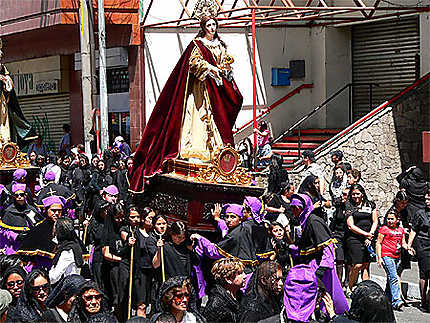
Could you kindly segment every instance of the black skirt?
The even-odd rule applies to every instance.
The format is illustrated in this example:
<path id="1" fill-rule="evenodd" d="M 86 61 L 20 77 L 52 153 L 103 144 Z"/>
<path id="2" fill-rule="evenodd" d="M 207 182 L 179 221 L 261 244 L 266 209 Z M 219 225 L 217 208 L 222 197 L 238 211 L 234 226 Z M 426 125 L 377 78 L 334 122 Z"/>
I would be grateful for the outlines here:
<path id="1" fill-rule="evenodd" d="M 420 239 L 419 237 L 415 239 L 415 241 L 416 253 L 418 261 L 419 271 L 423 274 L 425 279 L 429 279 L 430 277 L 430 240 L 424 239 Z"/>
<path id="2" fill-rule="evenodd" d="M 364 243 L 364 241 L 361 241 L 353 237 L 348 237 L 346 240 L 346 259 L 348 263 L 353 264 L 358 264 L 369 263 L 371 260 L 370 254 L 367 248 Z"/>

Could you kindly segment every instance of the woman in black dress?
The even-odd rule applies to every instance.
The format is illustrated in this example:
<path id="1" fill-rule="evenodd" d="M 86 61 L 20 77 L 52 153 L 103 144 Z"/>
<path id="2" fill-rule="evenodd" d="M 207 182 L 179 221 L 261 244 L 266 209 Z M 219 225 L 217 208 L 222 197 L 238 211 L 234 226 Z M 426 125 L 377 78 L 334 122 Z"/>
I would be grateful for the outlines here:
<path id="1" fill-rule="evenodd" d="M 136 236 L 139 242 L 140 253 L 140 257 L 137 270 L 139 273 L 136 278 L 135 282 L 138 302 L 137 303 L 137 315 L 142 317 L 141 312 L 146 312 L 146 309 L 151 302 L 151 295 L 153 274 L 152 259 L 148 247 L 149 236 L 152 229 L 152 221 L 156 213 L 150 207 L 145 207 L 140 212 L 140 226 L 136 232 Z"/>
<path id="2" fill-rule="evenodd" d="M 112 211 L 106 216 L 104 228 L 104 232 L 102 244 L 102 252 L 109 278 L 109 283 L 105 287 L 105 291 L 110 303 L 119 311 L 120 299 L 119 301 L 120 293 L 119 289 L 124 287 L 119 285 L 119 264 L 121 260 L 121 251 L 124 245 L 120 233 L 125 213 L 123 205 L 119 203 L 113 206 Z"/>
<path id="3" fill-rule="evenodd" d="M 346 294 L 350 294 L 352 289 L 356 282 L 360 271 L 362 271 L 362 280 L 368 280 L 370 276 L 369 272 L 370 254 L 368 249 L 371 245 L 372 240 L 377 229 L 378 219 L 375 203 L 368 200 L 365 190 L 360 184 L 355 184 L 351 186 L 346 206 L 346 211 L 347 225 L 348 229 L 345 233 L 345 239 L 347 251 L 346 258 L 348 262 L 352 265 L 349 276 L 348 290 Z"/>
<path id="4" fill-rule="evenodd" d="M 424 310 L 429 312 L 429 305 L 427 297 L 427 292 L 430 275 L 430 191 L 429 189 L 425 195 L 425 203 L 426 207 L 424 209 L 418 210 L 412 221 L 412 226 L 408 242 L 408 247 L 413 246 L 418 259 L 420 282 L 421 305 Z"/>
<path id="5" fill-rule="evenodd" d="M 155 269 L 159 269 L 164 261 L 164 275 L 161 276 L 163 282 L 174 276 L 182 276 L 193 277 L 192 273 L 193 265 L 198 265 L 199 261 L 199 257 L 193 251 L 191 240 L 189 239 L 189 235 L 186 224 L 181 221 L 179 221 L 172 224 L 170 228 L 170 240 L 165 242 L 161 238 L 157 243 L 158 248 L 152 262 Z M 162 260 L 161 251 L 164 247 L 164 257 Z M 157 275 L 159 280 L 160 276 L 161 275 Z"/>
<path id="6" fill-rule="evenodd" d="M 332 232 L 333 236 L 337 241 L 335 252 L 336 265 L 336 269 L 339 280 L 342 282 L 343 276 L 343 272 L 344 266 L 345 268 L 345 273 L 348 274 L 347 267 L 345 266 L 345 236 L 346 222 L 345 209 L 347 198 L 349 193 L 349 189 L 344 189 L 341 194 L 341 199 L 334 199 L 334 205 L 335 209 L 330 225 L 330 229 Z"/>

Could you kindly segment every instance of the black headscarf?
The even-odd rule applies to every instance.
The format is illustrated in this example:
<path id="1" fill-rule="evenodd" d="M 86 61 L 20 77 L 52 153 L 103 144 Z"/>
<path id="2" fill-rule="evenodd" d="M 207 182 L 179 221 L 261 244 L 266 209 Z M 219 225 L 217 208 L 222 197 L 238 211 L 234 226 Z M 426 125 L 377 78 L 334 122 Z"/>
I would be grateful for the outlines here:
<path id="1" fill-rule="evenodd" d="M 1 284 L 3 289 L 8 289 L 6 288 L 7 278 L 12 274 L 17 274 L 19 275 L 25 280 L 27 273 L 21 266 L 12 266 L 7 269 L 2 276 L 2 279 Z"/>
<path id="2" fill-rule="evenodd" d="M 190 278 L 185 276 L 176 276 L 170 278 L 163 283 L 159 289 L 157 297 L 155 306 L 156 314 L 151 318 L 151 322 L 155 322 L 162 312 L 163 313 L 169 312 L 169 310 L 166 306 L 162 301 L 163 296 L 171 289 L 175 287 L 179 287 L 183 286 L 185 280 Z M 198 323 L 207 322 L 204 318 L 199 312 L 197 308 L 196 299 L 196 293 L 190 282 L 190 295 L 187 312 L 194 314 Z"/>
<path id="3" fill-rule="evenodd" d="M 40 320 L 42 312 L 42 308 L 34 297 L 32 291 L 32 287 L 36 278 L 40 276 L 44 277 L 47 281 L 49 285 L 49 276 L 46 271 L 40 269 L 36 269 L 29 273 L 25 279 L 24 286 L 18 299 L 16 307 L 12 308 L 8 312 L 6 321 L 11 322 L 31 322 Z"/>
<path id="4" fill-rule="evenodd" d="M 66 276 L 61 279 L 56 286 L 49 295 L 45 303 L 46 307 L 50 308 L 54 308 L 59 305 L 63 304 L 65 302 L 74 295 L 78 294 L 81 288 L 86 281 L 82 276 L 74 274 Z"/>
<path id="5" fill-rule="evenodd" d="M 73 323 L 88 322 L 118 322 L 116 318 L 109 313 L 105 298 L 103 293 L 98 287 L 96 283 L 92 281 L 88 281 L 82 285 L 79 291 L 78 296 L 74 301 L 72 308 L 68 316 L 68 321 Z M 100 311 L 96 314 L 89 316 L 85 309 L 85 304 L 82 296 L 85 292 L 90 289 L 94 289 L 102 295 L 101 306 Z"/>
<path id="6" fill-rule="evenodd" d="M 11 266 L 13 267 L 9 267 L 4 273 L 2 277 L 2 281 L 1 286 L 2 284 L 2 289 L 7 289 L 7 287 L 6 286 L 8 277 L 12 274 L 16 274 L 20 275 L 23 279 L 25 281 L 27 274 L 27 272 L 20 266 Z M 15 306 L 17 304 L 17 300 L 14 296 L 13 299 L 11 306 Z"/>
<path id="7" fill-rule="evenodd" d="M 358 284 L 352 295 L 350 309 L 348 313 L 348 317 L 359 322 L 396 322 L 392 306 L 385 293 L 379 285 L 375 281 L 367 280 Z"/>

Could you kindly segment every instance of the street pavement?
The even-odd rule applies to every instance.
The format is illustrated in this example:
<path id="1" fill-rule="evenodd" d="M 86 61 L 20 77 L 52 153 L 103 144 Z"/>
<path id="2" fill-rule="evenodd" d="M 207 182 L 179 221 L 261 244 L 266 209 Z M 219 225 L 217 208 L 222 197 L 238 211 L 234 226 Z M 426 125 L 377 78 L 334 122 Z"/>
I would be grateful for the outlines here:
<path id="1" fill-rule="evenodd" d="M 419 275 L 417 263 L 416 262 L 412 264 L 411 270 L 405 270 L 402 274 L 402 282 L 408 284 L 408 306 L 402 308 L 403 312 L 395 311 L 395 314 L 397 322 L 430 322 L 430 313 L 423 313 L 418 307 L 420 303 L 420 296 L 418 284 Z M 377 263 L 372 263 L 370 270 L 371 275 L 371 279 L 377 282 L 385 290 L 386 276 L 385 272 L 382 268 L 378 268 Z"/>

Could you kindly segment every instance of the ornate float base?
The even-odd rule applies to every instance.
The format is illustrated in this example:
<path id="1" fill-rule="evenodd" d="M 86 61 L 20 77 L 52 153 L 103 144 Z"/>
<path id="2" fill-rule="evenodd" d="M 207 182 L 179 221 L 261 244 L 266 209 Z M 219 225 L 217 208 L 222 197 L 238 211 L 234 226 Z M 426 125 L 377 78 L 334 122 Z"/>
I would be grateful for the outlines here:
<path id="1" fill-rule="evenodd" d="M 148 206 L 166 215 L 171 221 L 183 220 L 188 224 L 189 228 L 195 231 L 215 231 L 211 213 L 215 203 L 225 203 L 229 202 L 242 204 L 245 196 L 261 196 L 264 192 L 264 187 L 254 185 L 251 176 L 242 168 L 238 167 L 239 156 L 230 146 L 218 151 L 213 162 L 209 164 L 202 164 L 181 160 L 170 160 L 166 163 L 164 173 L 151 177 L 144 193 L 134 197 L 136 205 Z"/>
<path id="2" fill-rule="evenodd" d="M 26 156 L 26 154 L 21 152 L 16 144 L 11 142 L 3 143 L 5 142 L 0 142 L 0 184 L 4 185 L 9 184 L 12 180 L 14 171 L 19 168 L 26 169 L 27 173 L 27 182 L 32 190 L 34 189 L 34 185 L 36 184 L 39 173 L 39 167 L 32 167 Z"/>

